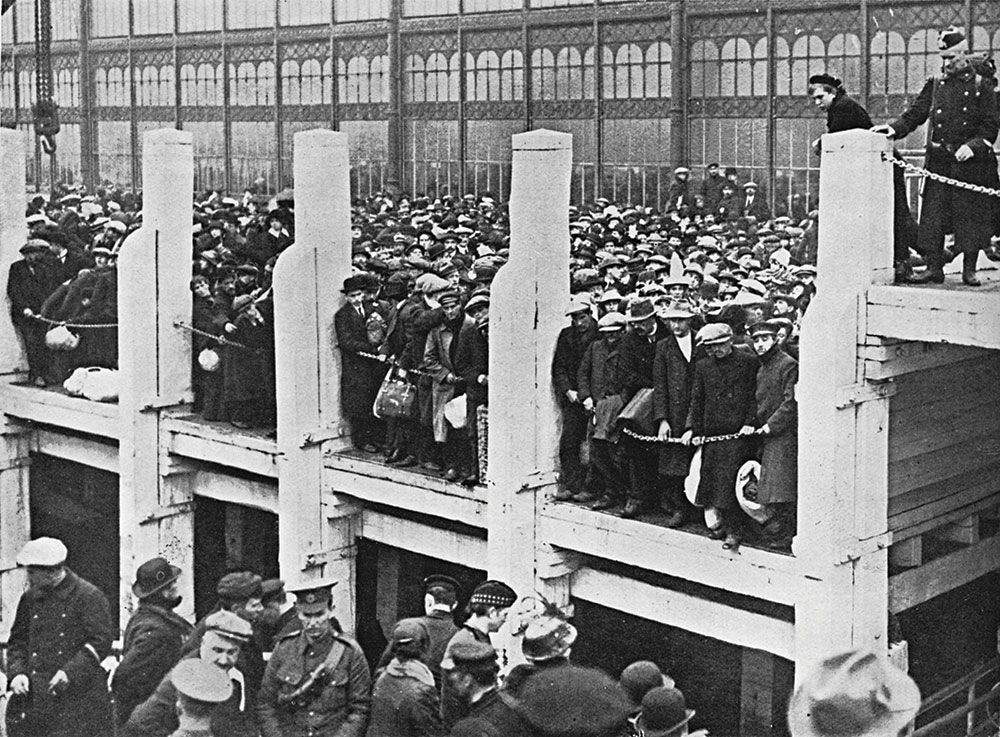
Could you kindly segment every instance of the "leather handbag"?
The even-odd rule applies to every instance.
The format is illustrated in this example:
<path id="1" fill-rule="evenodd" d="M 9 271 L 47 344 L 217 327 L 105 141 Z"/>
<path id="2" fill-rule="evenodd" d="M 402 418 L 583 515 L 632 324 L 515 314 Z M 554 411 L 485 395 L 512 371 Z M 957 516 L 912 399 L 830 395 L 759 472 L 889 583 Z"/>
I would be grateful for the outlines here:
<path id="1" fill-rule="evenodd" d="M 415 407 L 416 387 L 408 381 L 404 370 L 393 367 L 387 373 L 377 393 L 373 407 L 374 416 L 381 419 L 395 418 L 404 419 L 411 417 Z"/>
<path id="2" fill-rule="evenodd" d="M 627 429 L 634 433 L 642 435 L 655 435 L 658 430 L 654 427 L 653 412 L 654 414 L 653 387 L 642 387 L 622 410 L 618 416 L 617 425 L 618 429 Z"/>

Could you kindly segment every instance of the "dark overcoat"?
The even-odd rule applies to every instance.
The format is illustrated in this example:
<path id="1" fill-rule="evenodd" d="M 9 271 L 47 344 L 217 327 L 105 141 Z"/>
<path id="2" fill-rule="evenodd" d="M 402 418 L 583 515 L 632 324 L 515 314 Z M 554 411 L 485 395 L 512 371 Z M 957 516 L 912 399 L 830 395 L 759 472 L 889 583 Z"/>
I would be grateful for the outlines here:
<path id="1" fill-rule="evenodd" d="M 441 663 L 446 649 L 451 639 L 459 629 L 451 613 L 442 611 L 435 611 L 429 614 L 414 619 L 423 624 L 429 634 L 429 643 L 421 660 L 429 669 L 434 677 L 436 688 L 440 691 L 442 678 Z M 392 659 L 391 645 L 384 650 L 377 666 L 380 669 L 386 667 Z"/>
<path id="2" fill-rule="evenodd" d="M 755 414 L 756 375 L 759 363 L 757 359 L 750 351 L 736 347 L 726 358 L 705 357 L 696 363 L 692 386 L 691 404 L 685 427 L 692 430 L 695 437 L 723 435 L 737 432 L 745 425 L 754 426 Z M 752 456 L 752 444 L 747 438 L 710 443 L 703 446 L 700 481 L 695 501 L 697 505 L 728 509 L 736 505 L 735 482 L 739 467 Z"/>
<path id="3" fill-rule="evenodd" d="M 564 407 L 570 404 L 567 394 L 568 390 L 577 390 L 577 374 L 586 347 L 596 339 L 598 335 L 596 321 L 587 330 L 582 332 L 572 325 L 562 329 L 558 336 L 553 357 L 552 372 L 553 387 L 559 404 Z"/>
<path id="4" fill-rule="evenodd" d="M 672 437 L 678 437 L 684 433 L 688 412 L 690 408 L 691 390 L 696 362 L 705 357 L 704 348 L 692 345 L 692 360 L 688 361 L 678 344 L 677 338 L 671 334 L 657 344 L 654 360 L 653 384 L 654 394 L 654 420 L 657 426 L 664 419 L 669 423 Z M 659 473 L 666 476 L 687 476 L 693 451 L 690 447 L 678 444 L 661 444 L 659 454 Z"/>
<path id="5" fill-rule="evenodd" d="M 761 452 L 761 477 L 758 485 L 757 502 L 764 503 L 795 502 L 797 497 L 797 404 L 794 393 L 798 375 L 798 362 L 779 347 L 775 346 L 761 358 L 761 364 L 757 374 L 756 403 L 757 427 L 768 425 L 770 433 L 763 437 Z"/>
<path id="6" fill-rule="evenodd" d="M 365 737 L 438 737 L 445 732 L 440 716 L 438 695 L 434 685 L 434 679 L 425 664 L 418 660 L 404 661 L 393 659 L 379 672 L 373 688 L 370 720 Z"/>
<path id="7" fill-rule="evenodd" d="M 366 321 L 373 310 L 371 302 L 365 302 L 362 306 L 364 317 L 360 316 L 354 307 L 346 303 L 335 313 L 334 324 L 337 342 L 341 355 L 341 371 L 340 384 L 342 409 L 348 417 L 365 417 L 371 415 L 373 403 L 386 366 L 372 359 L 360 356 L 359 352 L 376 353 L 379 347 L 369 344 Z"/>

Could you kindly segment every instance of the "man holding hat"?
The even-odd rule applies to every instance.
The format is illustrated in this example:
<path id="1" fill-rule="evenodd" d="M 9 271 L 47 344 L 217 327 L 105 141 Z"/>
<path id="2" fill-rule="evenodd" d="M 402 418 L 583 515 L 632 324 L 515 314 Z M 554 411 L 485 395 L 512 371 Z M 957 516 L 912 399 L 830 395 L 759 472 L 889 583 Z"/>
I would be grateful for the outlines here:
<path id="1" fill-rule="evenodd" d="M 351 428 L 351 439 L 355 448 L 371 453 L 377 452 L 380 439 L 378 423 L 372 414 L 372 407 L 386 368 L 377 361 L 359 354 L 364 353 L 377 354 L 379 346 L 370 344 L 368 337 L 367 321 L 374 311 L 373 303 L 365 301 L 366 280 L 358 274 L 345 279 L 342 291 L 345 297 L 345 304 L 335 312 L 334 326 L 341 357 L 340 388 L 340 402 Z"/>
<path id="2" fill-rule="evenodd" d="M 28 589 L 21 595 L 9 636 L 7 658 L 7 673 L 12 699 L 7 708 L 7 721 L 11 731 L 26 737 L 105 737 L 112 728 L 105 672 L 100 664 L 110 651 L 113 634 L 107 599 L 95 586 L 79 577 L 66 566 L 67 549 L 60 540 L 48 536 L 29 541 L 16 556 L 16 564 L 27 571 Z"/>
<path id="3" fill-rule="evenodd" d="M 165 676 L 181 657 L 182 647 L 192 629 L 191 624 L 173 611 L 181 602 L 177 581 L 181 574 L 181 569 L 172 565 L 164 558 L 158 557 L 145 562 L 138 567 L 132 590 L 139 603 L 124 632 L 121 661 L 115 670 L 111 685 L 115 700 L 115 717 L 119 725 L 125 725 L 134 708 L 147 699 Z"/>
<path id="4" fill-rule="evenodd" d="M 725 323 L 711 323 L 700 329 L 695 342 L 704 348 L 707 356 L 696 362 L 692 383 L 691 401 L 683 440 L 689 444 L 696 438 L 738 433 L 745 438 L 709 443 L 702 448 L 701 472 L 695 503 L 706 508 L 706 516 L 713 539 L 725 539 L 724 547 L 731 550 L 741 543 L 742 520 L 735 493 L 736 476 L 740 466 L 752 455 L 752 448 L 747 439 L 754 432 L 756 376 L 759 361 L 749 350 L 733 348 L 733 329 Z"/>
<path id="5" fill-rule="evenodd" d="M 245 674 L 237 666 L 241 648 L 252 639 L 253 631 L 248 622 L 230 611 L 220 610 L 209 615 L 204 621 L 204 630 L 196 652 L 188 653 L 181 662 L 193 660 L 216 669 L 224 676 L 230 687 L 229 696 L 214 709 L 210 717 L 212 733 L 218 737 L 258 737 L 258 726 L 247 699 Z M 163 678 L 151 696 L 135 708 L 121 733 L 122 737 L 168 737 L 180 726 L 177 708 L 179 690 L 171 672 Z M 219 685 L 217 691 L 226 691 Z"/>
<path id="6" fill-rule="evenodd" d="M 390 646 L 392 658 L 378 674 L 372 691 L 371 717 L 365 737 L 437 737 L 443 734 L 438 695 L 434 678 L 424 661 L 429 642 L 428 630 L 419 619 L 405 619 L 397 623 L 393 631 Z"/>
<path id="7" fill-rule="evenodd" d="M 200 659 L 190 658 L 179 662 L 171 673 L 171 682 L 178 693 L 177 706 L 179 727 L 170 737 L 215 737 L 211 727 L 212 718 L 217 709 L 231 697 L 233 690 L 232 683 L 220 669 Z"/>
<path id="8" fill-rule="evenodd" d="M 333 625 L 332 587 L 337 583 L 332 580 L 306 582 L 290 590 L 296 595 L 296 610 L 303 628 L 279 640 L 267 665 L 257 707 L 262 737 L 363 737 L 367 725 L 370 707 L 371 680 L 367 662 L 359 644 L 337 632 Z"/>
<path id="9" fill-rule="evenodd" d="M 28 382 L 44 387 L 49 366 L 49 354 L 45 344 L 45 335 L 49 326 L 33 317 L 40 314 L 43 303 L 59 285 L 47 259 L 49 244 L 44 240 L 31 238 L 20 249 L 23 258 L 11 264 L 8 271 L 7 294 L 10 305 L 12 322 L 23 340 L 28 364 Z"/>
<path id="10" fill-rule="evenodd" d="M 926 121 L 929 129 L 925 165 L 928 171 L 971 184 L 995 189 L 1000 187 L 994 145 L 1000 128 L 995 73 L 982 58 L 970 56 L 964 32 L 952 25 L 938 35 L 938 46 L 942 61 L 942 74 L 928 80 L 911 106 L 895 121 L 871 129 L 897 140 L 904 138 Z M 927 262 L 927 271 L 911 281 L 944 283 L 943 268 L 948 259 L 943 250 L 945 234 L 954 233 L 955 249 L 963 254 L 962 282 L 970 286 L 980 286 L 981 282 L 975 275 L 979 251 L 989 248 L 1000 202 L 998 198 L 928 178 L 925 182 L 918 235 L 917 249 Z"/>

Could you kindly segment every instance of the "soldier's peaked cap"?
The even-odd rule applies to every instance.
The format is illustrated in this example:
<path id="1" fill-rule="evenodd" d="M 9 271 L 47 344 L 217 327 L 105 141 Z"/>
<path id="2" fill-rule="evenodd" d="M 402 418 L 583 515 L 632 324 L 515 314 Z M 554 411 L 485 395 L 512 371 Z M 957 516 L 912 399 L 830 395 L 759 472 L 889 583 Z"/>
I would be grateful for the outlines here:
<path id="1" fill-rule="evenodd" d="M 170 675 L 171 682 L 180 694 L 194 700 L 209 703 L 222 703 L 228 700 L 233 690 L 232 682 L 225 672 L 216 666 L 199 658 L 185 658 L 174 667 Z"/>
<path id="2" fill-rule="evenodd" d="M 296 607 L 304 613 L 318 613 L 330 607 L 332 600 L 332 588 L 338 583 L 334 578 L 318 580 L 305 581 L 289 589 L 296 597 Z"/>

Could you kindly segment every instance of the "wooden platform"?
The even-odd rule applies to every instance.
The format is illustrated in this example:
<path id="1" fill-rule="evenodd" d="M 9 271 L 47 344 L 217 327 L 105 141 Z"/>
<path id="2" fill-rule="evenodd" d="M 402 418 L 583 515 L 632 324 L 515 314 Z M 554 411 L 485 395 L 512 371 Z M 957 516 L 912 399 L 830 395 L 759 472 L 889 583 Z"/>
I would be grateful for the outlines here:
<path id="1" fill-rule="evenodd" d="M 268 429 L 256 430 L 238 429 L 228 423 L 207 421 L 199 416 L 186 413 L 166 416 L 163 421 L 162 427 L 170 436 L 167 446 L 168 453 L 185 458 L 208 462 L 272 479 L 278 479 L 278 453 L 276 441 L 268 436 Z"/>
<path id="2" fill-rule="evenodd" d="M 117 441 L 120 433 L 119 410 L 117 404 L 96 402 L 66 394 L 61 388 L 40 388 L 21 383 L 5 383 L 0 386 L 0 411 L 9 416 L 57 428 L 61 428 Z"/>

